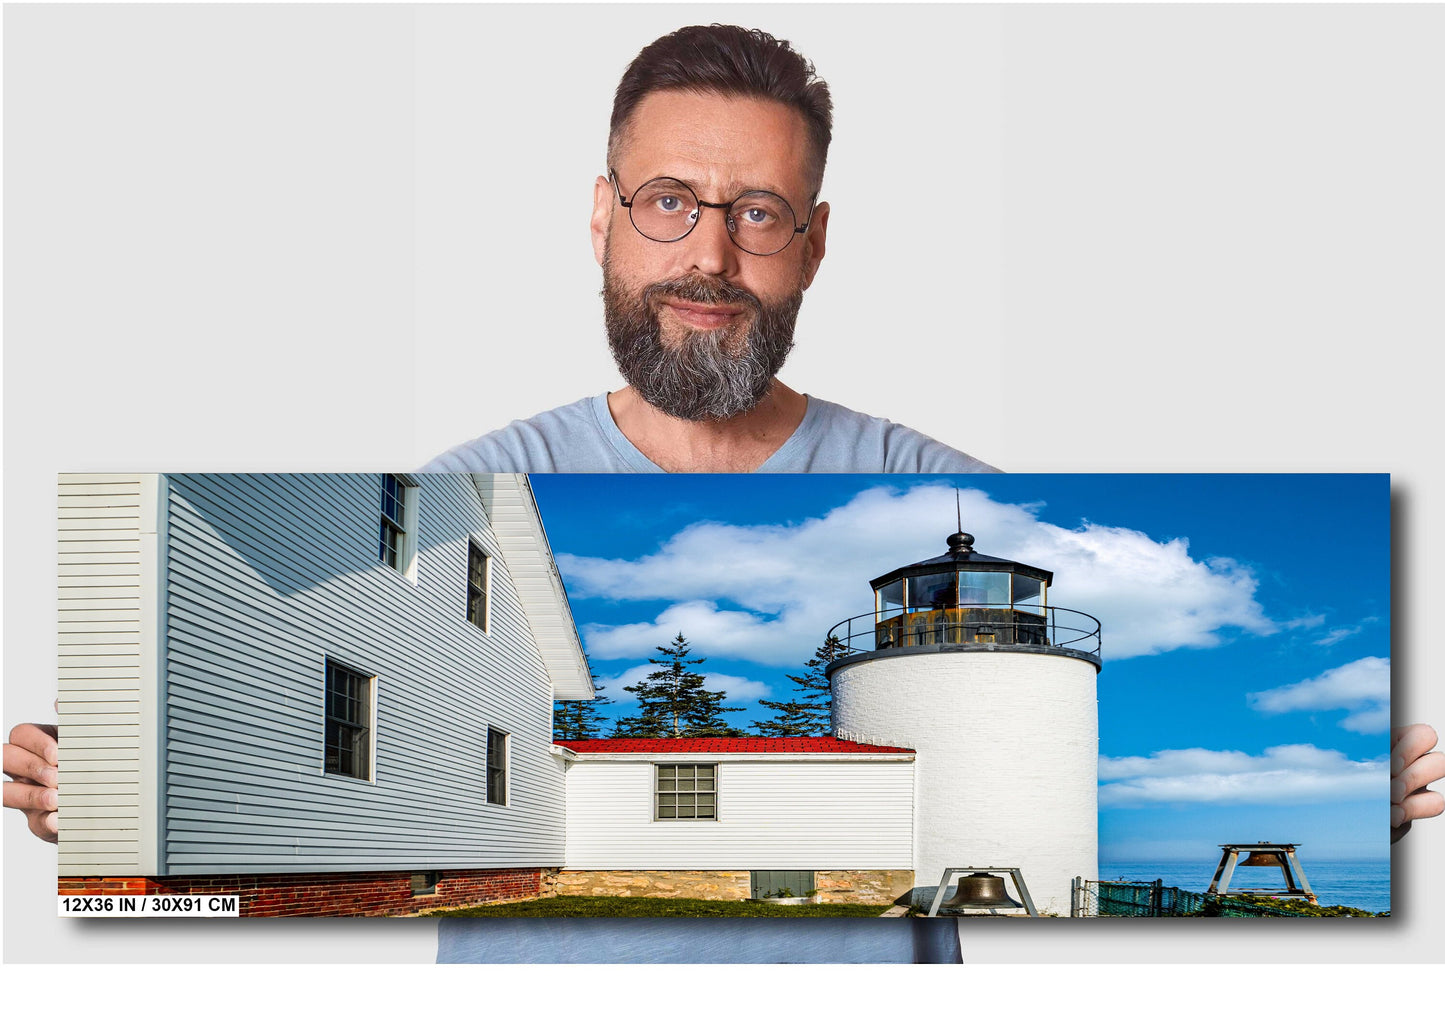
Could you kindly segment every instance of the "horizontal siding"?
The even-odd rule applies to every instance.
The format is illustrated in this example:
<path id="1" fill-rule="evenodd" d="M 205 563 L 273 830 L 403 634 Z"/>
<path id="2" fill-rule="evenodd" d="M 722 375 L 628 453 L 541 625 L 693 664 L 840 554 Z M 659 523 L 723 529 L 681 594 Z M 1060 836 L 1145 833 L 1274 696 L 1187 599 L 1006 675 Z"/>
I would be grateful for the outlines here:
<path id="1" fill-rule="evenodd" d="M 717 821 L 665 822 L 653 821 L 654 767 L 648 762 L 578 762 L 568 766 L 567 868 L 581 870 L 616 869 L 696 870 L 715 869 L 895 869 L 912 867 L 912 813 L 913 766 L 910 762 L 780 761 L 718 762 Z"/>
<path id="2" fill-rule="evenodd" d="M 467 537 L 474 534 L 494 555 L 499 551 L 473 483 L 467 475 L 422 476 L 419 490 L 417 575 L 414 584 L 377 560 L 380 475 L 173 475 L 168 548 L 166 850 L 169 874 L 553 866 L 563 861 L 565 799 L 560 760 L 550 752 L 551 700 L 547 677 L 504 562 L 493 562 L 490 633 L 482 633 L 466 621 Z M 324 774 L 324 666 L 327 656 L 377 678 L 374 782 Z M 510 805 L 485 802 L 485 743 L 488 724 L 512 733 Z"/>
<path id="3" fill-rule="evenodd" d="M 511 577 L 528 609 L 532 632 L 550 675 L 555 699 L 577 700 L 594 698 L 593 687 L 560 575 L 551 552 L 529 483 L 523 474 L 474 475 L 504 562 L 508 564 Z"/>
<path id="4" fill-rule="evenodd" d="M 142 864 L 140 832 L 153 830 L 141 798 L 142 644 L 143 619 L 141 614 L 143 489 L 155 479 L 140 475 L 61 475 L 57 501 L 59 782 L 60 804 L 59 874 L 142 874 L 156 870 Z"/>

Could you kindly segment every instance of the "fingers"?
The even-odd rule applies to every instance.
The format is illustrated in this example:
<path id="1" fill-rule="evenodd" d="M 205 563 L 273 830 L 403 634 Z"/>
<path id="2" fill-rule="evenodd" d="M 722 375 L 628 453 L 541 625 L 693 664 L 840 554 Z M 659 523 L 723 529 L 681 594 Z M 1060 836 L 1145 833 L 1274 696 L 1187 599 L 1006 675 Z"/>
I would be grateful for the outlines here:
<path id="1" fill-rule="evenodd" d="M 1391 828 L 1406 826 L 1413 820 L 1438 816 L 1445 812 L 1445 796 L 1426 790 L 1404 797 L 1403 802 L 1391 804 Z"/>
<path id="2" fill-rule="evenodd" d="M 58 841 L 58 748 L 56 727 L 51 725 L 20 724 L 10 732 L 10 741 L 3 746 L 3 772 L 14 780 L 3 783 L 3 806 L 24 811 L 30 831 L 42 840 L 53 843 Z"/>
<path id="3" fill-rule="evenodd" d="M 1425 789 L 1434 782 L 1445 777 L 1445 753 L 1436 751 L 1426 753 L 1391 778 L 1391 800 L 1393 804 L 1400 804 L 1406 797 Z"/>
<path id="4" fill-rule="evenodd" d="M 25 813 L 31 832 L 43 840 L 51 843 L 58 842 L 58 790 L 26 782 L 5 782 L 3 786 L 4 806 L 21 810 Z"/>
<path id="5" fill-rule="evenodd" d="M 1438 735 L 1430 726 L 1423 724 L 1414 724 L 1394 729 L 1392 734 L 1391 769 L 1392 775 L 1397 775 L 1435 747 L 1438 741 Z"/>
<path id="6" fill-rule="evenodd" d="M 1438 816 L 1445 811 L 1445 798 L 1428 790 L 1427 786 L 1445 777 L 1445 754 L 1431 751 L 1438 741 L 1437 733 L 1428 725 L 1414 724 L 1395 729 L 1392 734 L 1391 772 L 1391 814 L 1392 840 L 1408 829 L 1410 822 L 1416 819 Z"/>
<path id="7" fill-rule="evenodd" d="M 58 770 L 55 765 L 34 752 L 19 745 L 8 743 L 3 746 L 3 772 L 14 779 L 50 788 L 58 787 Z"/>
<path id="8" fill-rule="evenodd" d="M 58 814 L 52 811 L 31 810 L 26 813 L 27 819 L 31 832 L 42 840 L 51 843 L 58 843 Z"/>
<path id="9" fill-rule="evenodd" d="M 1403 803 L 1408 821 L 1439 816 L 1445 812 L 1445 796 L 1427 790 L 1408 796 Z"/>
<path id="10" fill-rule="evenodd" d="M 3 783 L 3 806 L 24 811 L 30 831 L 42 840 L 53 843 L 58 842 L 58 757 L 57 728 L 52 725 L 20 724 L 10 732 L 10 741 L 3 746 L 3 772 L 14 780 Z"/>
<path id="11" fill-rule="evenodd" d="M 16 725 L 10 734 L 9 743 L 25 748 L 44 758 L 49 763 L 54 764 L 58 763 L 58 735 L 57 726 L 25 723 Z"/>
<path id="12" fill-rule="evenodd" d="M 31 783 L 17 782 L 4 782 L 3 787 L 3 803 L 5 807 L 27 811 L 37 810 L 42 812 L 58 810 L 58 790 Z"/>

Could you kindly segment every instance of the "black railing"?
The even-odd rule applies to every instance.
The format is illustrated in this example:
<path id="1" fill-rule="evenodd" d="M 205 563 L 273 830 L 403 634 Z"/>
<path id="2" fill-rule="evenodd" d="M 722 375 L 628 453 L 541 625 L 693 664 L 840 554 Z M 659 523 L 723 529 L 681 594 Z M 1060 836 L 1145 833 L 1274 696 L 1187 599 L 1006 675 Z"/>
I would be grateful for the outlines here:
<path id="1" fill-rule="evenodd" d="M 1017 605 L 975 605 L 969 607 L 859 615 L 836 624 L 828 634 L 842 642 L 847 651 L 839 657 L 886 650 L 954 645 L 989 645 L 1009 647 L 1034 647 L 1066 649 L 1099 661 L 1101 649 L 1101 628 L 1098 620 L 1087 614 L 1066 608 Z"/>

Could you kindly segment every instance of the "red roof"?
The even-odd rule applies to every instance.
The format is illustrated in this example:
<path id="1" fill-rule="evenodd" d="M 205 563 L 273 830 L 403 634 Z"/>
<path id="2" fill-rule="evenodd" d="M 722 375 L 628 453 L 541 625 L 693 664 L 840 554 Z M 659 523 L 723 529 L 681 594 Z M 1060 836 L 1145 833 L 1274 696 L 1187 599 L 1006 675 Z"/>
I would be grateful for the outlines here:
<path id="1" fill-rule="evenodd" d="M 705 737 L 701 738 L 631 738 L 572 740 L 557 739 L 555 743 L 579 753 L 661 753 L 684 752 L 810 753 L 913 753 L 911 749 L 858 743 L 831 737 L 796 737 L 774 738 L 744 737 Z"/>

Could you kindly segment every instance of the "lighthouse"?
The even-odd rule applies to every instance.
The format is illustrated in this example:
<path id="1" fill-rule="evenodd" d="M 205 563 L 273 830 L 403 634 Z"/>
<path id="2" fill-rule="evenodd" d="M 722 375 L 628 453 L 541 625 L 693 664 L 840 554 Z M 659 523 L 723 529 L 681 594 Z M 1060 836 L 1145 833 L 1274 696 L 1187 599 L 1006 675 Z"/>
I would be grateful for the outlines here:
<path id="1" fill-rule="evenodd" d="M 915 751 L 914 832 L 915 900 L 928 897 L 947 867 L 1019 867 L 1041 914 L 1069 915 L 1072 878 L 1097 879 L 1097 795 L 1098 729 L 1096 676 L 1101 667 L 1099 622 L 1090 615 L 1048 604 L 1053 572 L 975 551 L 973 535 L 960 531 L 947 537 L 948 552 L 896 569 L 872 580 L 874 611 L 841 622 L 830 631 L 846 648 L 825 670 L 831 682 L 833 730 L 837 738 L 870 744 L 906 747 Z"/>

